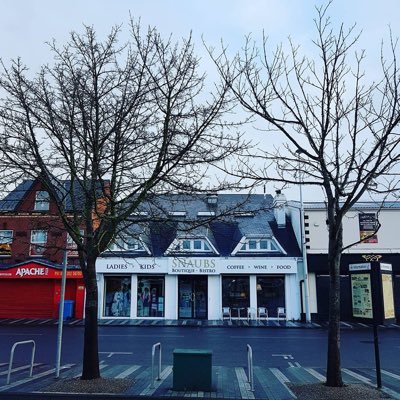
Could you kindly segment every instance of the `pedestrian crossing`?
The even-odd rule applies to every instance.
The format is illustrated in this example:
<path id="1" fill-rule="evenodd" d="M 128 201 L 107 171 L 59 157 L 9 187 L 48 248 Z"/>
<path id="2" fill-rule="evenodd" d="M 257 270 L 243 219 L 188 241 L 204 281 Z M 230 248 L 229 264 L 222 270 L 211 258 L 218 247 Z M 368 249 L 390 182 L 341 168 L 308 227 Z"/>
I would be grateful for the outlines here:
<path id="1" fill-rule="evenodd" d="M 254 390 L 252 390 L 248 378 L 247 368 L 243 366 L 236 367 L 212 366 L 212 392 L 200 391 L 173 391 L 173 369 L 171 365 L 163 365 L 159 380 L 152 380 L 152 372 L 150 366 L 130 365 L 108 365 L 104 360 L 100 366 L 102 376 L 107 378 L 124 379 L 130 379 L 132 384 L 124 395 L 166 397 L 185 397 L 247 399 L 264 399 L 287 400 L 296 398 L 290 385 L 320 383 L 325 381 L 325 370 L 321 368 L 290 366 L 292 367 L 267 368 L 255 366 L 253 371 L 254 385 Z M 0 368 L 0 393 L 42 393 L 44 399 L 49 386 L 55 382 L 55 369 L 50 366 L 38 363 L 34 367 L 33 377 L 29 377 L 29 365 L 19 365 L 12 369 L 12 378 L 10 384 L 6 386 L 7 364 L 1 363 Z M 375 387 L 375 370 L 366 368 L 342 368 L 344 382 L 348 384 L 355 383 Z M 400 370 L 382 370 L 383 392 L 395 399 L 400 399 Z M 61 366 L 60 379 L 67 379 L 78 378 L 81 373 L 81 365 L 66 364 Z"/>
<path id="2" fill-rule="evenodd" d="M 288 321 L 272 319 L 266 320 L 253 320 L 247 321 L 247 319 L 235 320 L 187 320 L 147 319 L 123 319 L 98 319 L 99 326 L 155 326 L 184 327 L 249 327 L 284 328 L 289 328 L 325 329 L 329 326 L 327 322 L 315 323 L 317 322 L 304 323 L 297 321 Z M 0 319 L 0 326 L 23 326 L 27 325 L 32 326 L 58 326 L 58 319 L 51 318 L 49 319 L 36 319 L 20 318 L 18 319 Z M 371 325 L 357 322 L 346 322 L 342 321 L 340 325 L 342 330 L 371 329 Z M 84 326 L 84 319 L 71 319 L 64 321 L 64 326 Z M 400 329 L 400 324 L 395 323 L 391 323 L 386 325 L 379 325 L 380 330 L 391 329 Z"/>

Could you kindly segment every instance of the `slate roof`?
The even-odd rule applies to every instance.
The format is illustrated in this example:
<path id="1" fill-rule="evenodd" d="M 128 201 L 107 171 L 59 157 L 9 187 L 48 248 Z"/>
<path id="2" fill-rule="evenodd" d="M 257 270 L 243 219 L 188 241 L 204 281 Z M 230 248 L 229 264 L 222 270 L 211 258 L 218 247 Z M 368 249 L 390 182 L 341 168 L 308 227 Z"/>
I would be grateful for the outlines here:
<path id="1" fill-rule="evenodd" d="M 140 236 L 147 244 L 153 256 L 162 257 L 176 237 L 203 237 L 208 239 L 217 250 L 220 256 L 229 256 L 243 237 L 270 237 L 274 236 L 286 252 L 287 256 L 300 257 L 301 253 L 299 248 L 289 218 L 285 228 L 278 228 L 274 217 L 273 206 L 273 199 L 271 195 L 219 194 L 217 204 L 209 204 L 206 195 L 177 195 L 159 196 L 141 206 L 141 211 L 147 215 L 148 221 L 148 233 L 143 232 Z M 283 256 L 279 253 L 253 252 L 249 253 L 240 253 L 240 257 L 269 256 Z M 128 229 L 134 235 L 138 235 L 138 229 L 133 216 L 133 223 Z M 210 256 L 210 253 L 202 252 L 195 253 L 191 251 L 190 256 Z M 199 216 L 198 212 L 210 214 L 206 216 Z M 186 251 L 175 255 L 189 255 Z M 174 217 L 170 212 L 181 212 Z M 140 217 L 141 222 L 144 217 Z M 143 221 L 139 224 L 143 226 Z"/>
<path id="2" fill-rule="evenodd" d="M 33 180 L 25 180 L 18 185 L 15 189 L 6 195 L 0 202 L 0 211 L 6 212 L 10 212 L 15 211 L 20 203 L 25 197 L 31 188 L 34 182 Z"/>

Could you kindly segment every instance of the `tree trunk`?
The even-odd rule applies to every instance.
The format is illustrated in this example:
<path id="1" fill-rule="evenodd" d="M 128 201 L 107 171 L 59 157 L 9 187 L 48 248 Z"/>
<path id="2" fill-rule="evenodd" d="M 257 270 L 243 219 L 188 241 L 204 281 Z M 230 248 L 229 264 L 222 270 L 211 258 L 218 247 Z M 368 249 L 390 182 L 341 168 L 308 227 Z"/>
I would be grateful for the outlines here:
<path id="1" fill-rule="evenodd" d="M 328 265 L 330 276 L 329 307 L 329 319 L 328 342 L 327 373 L 327 379 L 326 386 L 339 387 L 343 386 L 343 382 L 341 372 L 340 343 L 340 263 L 343 244 L 343 232 L 341 223 L 336 222 L 329 225 L 329 250 Z"/>
<path id="2" fill-rule="evenodd" d="M 97 318 L 98 308 L 98 292 L 95 267 L 95 259 L 87 259 L 85 278 L 86 293 L 85 314 L 84 347 L 83 356 L 83 366 L 81 379 L 86 380 L 95 379 L 100 377 L 98 346 L 98 322 Z"/>

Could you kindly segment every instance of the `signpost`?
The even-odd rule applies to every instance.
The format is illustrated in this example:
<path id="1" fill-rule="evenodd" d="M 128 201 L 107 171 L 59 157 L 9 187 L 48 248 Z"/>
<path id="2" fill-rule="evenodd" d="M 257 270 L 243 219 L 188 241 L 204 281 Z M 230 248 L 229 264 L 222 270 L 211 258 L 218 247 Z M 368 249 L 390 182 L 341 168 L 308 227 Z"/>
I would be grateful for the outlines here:
<path id="1" fill-rule="evenodd" d="M 375 261 L 366 263 L 352 264 L 349 265 L 349 271 L 351 283 L 352 313 L 354 319 L 364 322 L 372 323 L 373 329 L 377 384 L 378 389 L 382 387 L 378 335 L 378 325 L 394 321 L 395 316 L 393 294 L 392 269 L 391 264 L 386 264 Z"/>

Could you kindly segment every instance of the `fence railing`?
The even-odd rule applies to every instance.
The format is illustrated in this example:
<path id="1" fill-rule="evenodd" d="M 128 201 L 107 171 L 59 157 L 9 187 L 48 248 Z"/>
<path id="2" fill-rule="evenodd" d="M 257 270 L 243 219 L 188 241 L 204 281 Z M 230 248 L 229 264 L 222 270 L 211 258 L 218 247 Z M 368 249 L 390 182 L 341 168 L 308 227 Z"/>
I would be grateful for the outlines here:
<path id="1" fill-rule="evenodd" d="M 30 375 L 28 376 L 32 377 L 33 372 L 33 368 L 35 352 L 36 345 L 34 340 L 26 340 L 28 341 L 23 341 L 14 343 L 11 350 L 10 357 L 8 372 L 7 379 L 7 385 L 10 383 L 11 373 L 14 355 L 15 348 L 20 345 L 27 344 L 33 344 L 32 351 L 30 369 Z"/>
<path id="2" fill-rule="evenodd" d="M 248 368 L 248 380 L 250 384 L 251 390 L 252 391 L 254 391 L 254 387 L 253 368 L 253 354 L 251 346 L 248 343 L 247 346 L 247 350 Z"/>
<path id="3" fill-rule="evenodd" d="M 152 346 L 152 373 L 151 388 L 154 388 L 154 383 L 155 379 L 154 375 L 155 359 L 156 350 L 157 348 L 159 349 L 158 368 L 158 374 L 156 379 L 158 380 L 162 379 L 160 378 L 161 374 L 161 343 L 159 342 Z"/>

